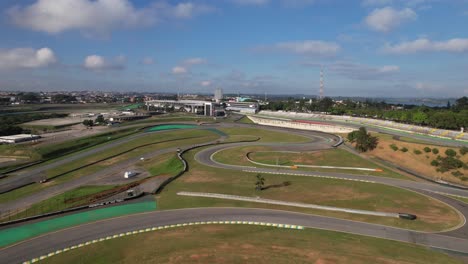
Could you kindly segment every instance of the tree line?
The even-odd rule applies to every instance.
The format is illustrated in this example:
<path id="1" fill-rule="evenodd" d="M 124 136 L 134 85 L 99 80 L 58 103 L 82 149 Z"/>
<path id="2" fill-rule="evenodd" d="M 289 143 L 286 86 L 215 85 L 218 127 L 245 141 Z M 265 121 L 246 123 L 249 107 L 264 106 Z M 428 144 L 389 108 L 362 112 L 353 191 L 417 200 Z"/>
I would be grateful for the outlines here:
<path id="1" fill-rule="evenodd" d="M 303 99 L 297 100 L 292 98 L 282 101 L 269 102 L 269 104 L 261 106 L 261 110 L 308 112 L 325 112 L 332 115 L 345 115 L 395 121 L 402 123 L 429 126 L 436 128 L 457 130 L 463 127 L 468 128 L 468 96 L 458 98 L 453 106 L 449 102 L 446 107 L 413 106 L 393 105 L 383 102 L 375 102 L 368 100 L 364 102 L 356 102 L 348 99 L 338 103 L 327 97 L 320 100 L 315 99 L 310 102 Z"/>

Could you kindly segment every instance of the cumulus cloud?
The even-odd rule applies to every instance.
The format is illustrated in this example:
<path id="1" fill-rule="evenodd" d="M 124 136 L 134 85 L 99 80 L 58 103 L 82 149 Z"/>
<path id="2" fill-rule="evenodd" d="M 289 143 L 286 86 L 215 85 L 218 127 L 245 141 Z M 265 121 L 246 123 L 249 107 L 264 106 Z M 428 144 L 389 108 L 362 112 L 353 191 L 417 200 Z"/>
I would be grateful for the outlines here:
<path id="1" fill-rule="evenodd" d="M 187 68 L 180 66 L 176 66 L 172 68 L 172 73 L 175 74 L 186 74 L 188 72 Z"/>
<path id="2" fill-rule="evenodd" d="M 172 18 L 190 18 L 196 15 L 212 11 L 214 9 L 206 5 L 194 4 L 189 2 L 172 5 L 165 2 L 158 2 L 148 6 L 140 8 L 135 7 L 129 0 L 38 0 L 34 3 L 27 6 L 15 6 L 9 9 L 8 14 L 13 23 L 21 27 L 37 31 L 55 34 L 71 30 L 79 30 L 88 33 L 97 34 L 107 34 L 116 29 L 123 28 L 130 28 L 154 25 L 159 21 Z"/>
<path id="3" fill-rule="evenodd" d="M 307 40 L 303 41 L 281 42 L 273 45 L 261 46 L 255 48 L 254 51 L 280 51 L 298 54 L 307 55 L 318 55 L 327 56 L 334 55 L 340 51 L 341 49 L 340 45 L 334 42 L 329 42 L 318 40 Z"/>
<path id="4" fill-rule="evenodd" d="M 113 70 L 120 70 L 125 68 L 126 58 L 123 56 L 118 56 L 113 59 L 114 60 L 109 60 L 101 56 L 97 55 L 90 55 L 85 58 L 83 65 L 84 68 L 90 70 L 94 71 Z"/>
<path id="5" fill-rule="evenodd" d="M 432 41 L 426 38 L 421 38 L 413 41 L 399 43 L 394 45 L 388 44 L 383 47 L 382 50 L 387 53 L 396 54 L 405 54 L 421 52 L 455 52 L 453 53 L 468 52 L 468 39 L 456 38 L 444 41 Z"/>
<path id="6" fill-rule="evenodd" d="M 19 48 L 7 50 L 0 50 L 0 69 L 30 68 L 37 68 L 47 66 L 56 63 L 57 59 L 53 51 L 49 48 L 45 48 L 37 49 L 37 50 L 30 48 Z"/>
<path id="7" fill-rule="evenodd" d="M 382 32 L 389 32 L 396 28 L 405 23 L 417 19 L 417 14 L 413 10 L 409 8 L 405 8 L 401 10 L 397 10 L 391 7 L 385 7 L 383 8 L 378 8 L 374 10 L 365 18 L 365 22 L 369 28 L 375 31 Z"/>

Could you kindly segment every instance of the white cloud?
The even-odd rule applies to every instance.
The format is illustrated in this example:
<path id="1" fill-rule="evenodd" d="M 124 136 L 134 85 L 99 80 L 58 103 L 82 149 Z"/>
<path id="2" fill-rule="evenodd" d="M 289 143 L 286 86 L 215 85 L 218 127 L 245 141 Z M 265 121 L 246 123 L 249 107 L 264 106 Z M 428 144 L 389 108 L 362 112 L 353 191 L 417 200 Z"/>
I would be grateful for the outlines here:
<path id="1" fill-rule="evenodd" d="M 127 0 L 98 0 L 94 1 L 86 0 L 38 0 L 30 6 L 22 7 L 16 6 L 8 10 L 10 17 L 14 23 L 20 26 L 34 30 L 54 34 L 69 30 L 82 30 L 96 32 L 107 32 L 119 27 L 132 27 L 151 24 L 155 22 L 155 18 L 150 15 L 149 9 L 137 9 Z"/>
<path id="2" fill-rule="evenodd" d="M 243 5 L 265 5 L 269 3 L 271 1 L 267 0 L 232 0 L 230 1 L 236 4 Z"/>
<path id="3" fill-rule="evenodd" d="M 129 0 L 39 0 L 28 6 L 14 6 L 8 10 L 8 14 L 13 23 L 19 26 L 33 30 L 38 31 L 55 34 L 71 30 L 79 30 L 89 34 L 108 34 L 113 30 L 123 28 L 129 28 L 149 26 L 166 19 L 183 19 L 190 18 L 196 15 L 213 11 L 214 9 L 209 6 L 200 4 L 194 4 L 189 2 L 172 5 L 165 2 L 156 2 L 151 5 L 140 8 L 135 7 Z"/>
<path id="4" fill-rule="evenodd" d="M 30 68 L 37 68 L 47 66 L 53 64 L 57 62 L 54 52 L 49 48 L 42 48 L 37 50 L 30 48 L 15 48 L 17 49 L 4 50 L 0 50 L 0 69 Z"/>
<path id="5" fill-rule="evenodd" d="M 392 7 L 385 7 L 383 8 L 378 8 L 374 10 L 365 18 L 365 22 L 370 29 L 381 32 L 388 32 L 396 28 L 404 23 L 417 19 L 417 15 L 411 8 L 407 8 L 400 10 L 393 9 Z"/>
<path id="6" fill-rule="evenodd" d="M 84 61 L 83 66 L 85 69 L 96 71 L 109 70 L 119 70 L 125 68 L 126 58 L 123 56 L 118 56 L 113 59 L 115 60 L 109 60 L 104 58 L 104 57 L 97 55 L 91 55 L 86 57 Z"/>
<path id="7" fill-rule="evenodd" d="M 202 86 L 206 87 L 211 86 L 212 82 L 210 81 L 203 81 L 199 84 Z"/>
<path id="8" fill-rule="evenodd" d="M 384 66 L 379 68 L 378 71 L 378 72 L 385 73 L 399 72 L 400 70 L 399 66 L 391 65 L 386 65 Z"/>
<path id="9" fill-rule="evenodd" d="M 154 59 L 150 57 L 146 57 L 142 59 L 141 63 L 147 65 L 151 65 L 155 63 Z"/>
<path id="10" fill-rule="evenodd" d="M 453 52 L 457 53 L 462 52 L 468 52 L 468 39 L 456 38 L 444 41 L 432 41 L 426 38 L 421 38 L 413 41 L 403 42 L 399 44 L 393 45 L 387 44 L 382 50 L 387 53 L 398 54 L 405 54 L 421 52 L 432 52 L 436 51 L 443 52 Z"/>
<path id="11" fill-rule="evenodd" d="M 212 12 L 216 10 L 214 7 L 202 4 L 195 4 L 191 2 L 187 2 L 183 3 L 180 3 L 174 6 L 172 6 L 165 4 L 160 5 L 160 11 L 162 11 L 162 13 L 166 13 L 170 16 L 181 19 L 187 19 L 199 15 Z"/>
<path id="12" fill-rule="evenodd" d="M 329 42 L 317 40 L 304 40 L 306 41 L 290 42 L 283 42 L 275 44 L 273 47 L 260 47 L 259 50 L 280 50 L 288 52 L 300 54 L 315 55 L 334 55 L 340 51 L 341 47 L 337 43 L 333 42 Z"/>
<path id="13" fill-rule="evenodd" d="M 207 60 L 203 58 L 195 57 L 197 58 L 191 58 L 184 60 L 183 64 L 189 66 L 195 65 L 204 64 L 208 61 Z"/>
<path id="14" fill-rule="evenodd" d="M 188 72 L 187 68 L 180 66 L 176 66 L 172 68 L 172 73 L 175 74 L 184 74 Z"/>

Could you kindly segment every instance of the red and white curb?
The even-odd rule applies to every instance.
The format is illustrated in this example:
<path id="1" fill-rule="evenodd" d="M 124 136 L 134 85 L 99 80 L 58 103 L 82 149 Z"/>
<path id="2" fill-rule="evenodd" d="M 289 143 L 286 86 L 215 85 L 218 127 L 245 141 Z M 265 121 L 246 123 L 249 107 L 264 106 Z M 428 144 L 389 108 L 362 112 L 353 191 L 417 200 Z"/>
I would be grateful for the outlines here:
<path id="1" fill-rule="evenodd" d="M 121 233 L 97 239 L 69 247 L 63 248 L 39 257 L 23 262 L 23 264 L 28 264 L 37 262 L 68 251 L 76 249 L 93 244 L 117 238 L 138 234 L 154 231 L 167 229 L 172 228 L 199 225 L 223 224 L 238 225 L 251 225 L 272 227 L 288 229 L 302 230 L 305 228 L 299 225 L 295 225 L 272 223 L 263 222 L 245 221 L 203 221 L 201 222 L 193 222 L 178 224 L 169 225 L 154 227 Z"/>

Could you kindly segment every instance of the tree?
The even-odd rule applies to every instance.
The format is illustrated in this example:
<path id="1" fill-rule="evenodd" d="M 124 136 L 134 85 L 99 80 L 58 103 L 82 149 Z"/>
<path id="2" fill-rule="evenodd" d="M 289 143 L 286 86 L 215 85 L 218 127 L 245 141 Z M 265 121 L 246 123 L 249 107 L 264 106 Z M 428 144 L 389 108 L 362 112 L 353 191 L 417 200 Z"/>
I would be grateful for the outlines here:
<path id="1" fill-rule="evenodd" d="M 92 127 L 94 124 L 93 120 L 89 120 L 87 119 L 83 121 L 83 125 L 85 125 L 87 127 Z"/>
<path id="2" fill-rule="evenodd" d="M 419 125 L 422 124 L 426 124 L 428 119 L 428 117 L 426 113 L 419 111 L 412 115 L 412 121 L 415 123 Z"/>
<path id="3" fill-rule="evenodd" d="M 51 99 L 52 103 L 69 103 L 73 101 L 76 101 L 76 98 L 73 96 L 65 94 L 54 94 L 56 95 L 52 95 Z"/>
<path id="4" fill-rule="evenodd" d="M 255 184 L 256 186 L 256 190 L 260 190 L 259 191 L 263 190 L 265 182 L 265 180 L 262 176 L 261 174 L 257 174 L 256 176 L 256 180 L 257 179 Z"/>
<path id="5" fill-rule="evenodd" d="M 451 157 L 455 157 L 456 155 L 456 151 L 452 149 L 447 149 L 445 152 L 446 155 Z"/>
<path id="6" fill-rule="evenodd" d="M 455 108 L 458 110 L 464 110 L 468 109 L 468 97 L 464 96 L 465 97 L 462 97 L 456 100 Z"/>
<path id="7" fill-rule="evenodd" d="M 103 115 L 98 115 L 96 119 L 95 118 L 95 123 L 98 124 L 103 124 L 105 121 Z"/>
<path id="8" fill-rule="evenodd" d="M 369 150 L 372 150 L 376 148 L 378 144 L 378 138 L 373 136 L 372 137 L 370 133 L 368 133 L 365 127 L 360 127 L 358 131 L 354 131 L 348 134 L 348 141 L 349 139 L 351 143 L 356 143 L 355 148 L 357 150 L 361 152 L 365 152 Z"/>

